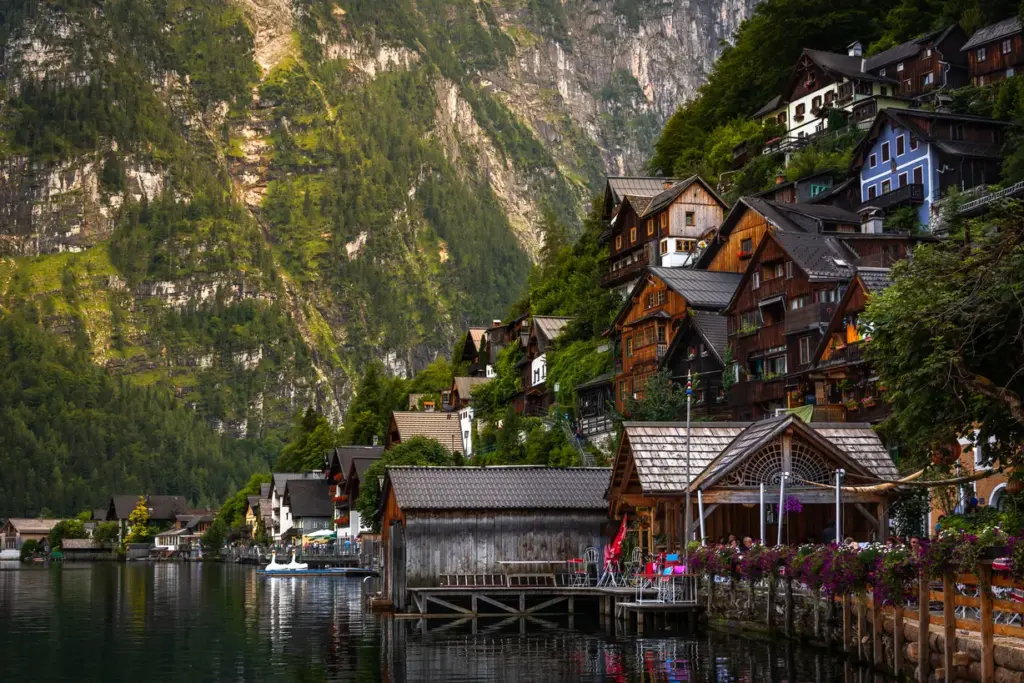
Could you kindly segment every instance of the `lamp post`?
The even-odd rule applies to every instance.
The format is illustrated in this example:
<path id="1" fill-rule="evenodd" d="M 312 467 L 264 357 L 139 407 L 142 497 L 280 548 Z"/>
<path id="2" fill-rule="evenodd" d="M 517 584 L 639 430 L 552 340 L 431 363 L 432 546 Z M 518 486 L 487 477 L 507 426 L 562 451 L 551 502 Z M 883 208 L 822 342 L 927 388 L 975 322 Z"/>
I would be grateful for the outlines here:
<path id="1" fill-rule="evenodd" d="M 759 508 L 760 532 L 760 541 L 762 544 L 766 544 L 766 520 L 765 497 L 765 485 L 762 481 L 759 488 L 760 497 Z"/>
<path id="2" fill-rule="evenodd" d="M 837 545 L 841 544 L 842 540 L 841 517 L 841 483 L 845 473 L 845 469 L 837 469 L 835 473 L 836 477 L 835 492 L 835 505 L 836 521 L 835 525 L 836 541 Z"/>
<path id="3" fill-rule="evenodd" d="M 780 492 L 779 507 L 778 522 L 777 545 L 782 545 L 782 534 L 785 516 L 784 510 L 785 492 L 785 482 L 790 473 L 787 472 L 782 472 L 780 480 Z"/>

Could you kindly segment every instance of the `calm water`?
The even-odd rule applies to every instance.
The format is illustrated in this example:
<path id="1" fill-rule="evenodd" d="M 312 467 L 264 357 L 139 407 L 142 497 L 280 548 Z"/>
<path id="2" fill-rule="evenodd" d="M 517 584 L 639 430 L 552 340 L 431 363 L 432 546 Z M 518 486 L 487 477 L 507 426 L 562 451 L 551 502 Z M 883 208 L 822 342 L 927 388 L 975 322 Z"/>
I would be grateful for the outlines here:
<path id="1" fill-rule="evenodd" d="M 171 683 L 181 681 L 266 681 L 455 682 L 732 681 L 868 683 L 867 673 L 846 668 L 836 656 L 715 633 L 696 638 L 649 632 L 642 637 L 609 634 L 596 620 L 577 615 L 574 629 L 564 620 L 494 621 L 473 623 L 430 620 L 426 635 L 416 621 L 387 619 L 362 613 L 358 579 L 261 579 L 249 568 L 218 565 L 122 565 L 106 564 L 20 569 L 17 564 L 0 567 L 0 681 L 82 681 Z"/>

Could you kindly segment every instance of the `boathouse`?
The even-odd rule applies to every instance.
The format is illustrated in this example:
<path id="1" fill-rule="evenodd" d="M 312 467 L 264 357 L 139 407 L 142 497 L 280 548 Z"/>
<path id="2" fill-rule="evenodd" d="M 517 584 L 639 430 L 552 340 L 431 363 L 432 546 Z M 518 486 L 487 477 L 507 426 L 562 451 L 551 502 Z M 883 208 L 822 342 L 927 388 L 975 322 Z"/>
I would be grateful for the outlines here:
<path id="1" fill-rule="evenodd" d="M 677 549 L 684 534 L 682 518 L 686 488 L 690 485 L 694 538 L 699 535 L 697 492 L 702 497 L 706 537 L 715 541 L 728 534 L 760 538 L 760 487 L 765 484 L 765 539 L 772 543 L 778 538 L 779 502 L 784 495 L 785 507 L 783 542 L 825 541 L 826 530 L 835 530 L 834 476 L 837 469 L 845 470 L 844 486 L 868 485 L 898 479 L 896 467 L 869 423 L 805 423 L 793 414 L 752 423 L 696 423 L 691 426 L 689 472 L 686 465 L 686 429 L 684 423 L 625 422 L 608 495 L 610 515 L 619 519 L 624 515 L 639 522 L 641 546 L 656 551 Z M 884 540 L 888 525 L 889 494 L 873 491 L 845 491 L 841 499 L 842 533 L 859 541 Z M 788 474 L 784 491 L 779 491 L 783 472 Z"/>
<path id="2" fill-rule="evenodd" d="M 470 580 L 478 585 L 500 585 L 509 569 L 526 562 L 557 563 L 582 556 L 587 548 L 602 546 L 602 534 L 608 522 L 605 496 L 611 472 L 606 468 L 557 468 L 526 466 L 496 467 L 396 467 L 387 469 L 383 490 L 382 543 L 384 550 L 384 594 L 399 611 L 407 606 L 407 589 L 460 584 Z"/>

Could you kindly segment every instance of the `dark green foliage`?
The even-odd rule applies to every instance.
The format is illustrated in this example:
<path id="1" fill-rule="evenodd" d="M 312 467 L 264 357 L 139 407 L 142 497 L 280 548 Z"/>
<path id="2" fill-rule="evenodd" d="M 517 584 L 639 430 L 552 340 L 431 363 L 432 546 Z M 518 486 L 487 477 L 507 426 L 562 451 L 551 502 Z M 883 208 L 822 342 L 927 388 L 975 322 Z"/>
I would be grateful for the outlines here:
<path id="1" fill-rule="evenodd" d="M 325 453 L 341 444 L 339 434 L 331 426 L 325 417 L 319 414 L 312 408 L 308 408 L 296 420 L 289 443 L 283 449 L 274 466 L 276 472 L 305 472 L 323 468 Z"/>
<path id="2" fill-rule="evenodd" d="M 47 505 L 58 515 L 104 505 L 112 494 L 143 491 L 150 493 L 185 495 L 193 505 L 219 502 L 254 470 L 265 466 L 246 453 L 247 445 L 226 443 L 189 409 L 178 403 L 170 393 L 158 388 L 141 389 L 109 377 L 104 370 L 58 345 L 54 339 L 17 314 L 0 319 L 0 395 L 0 468 L 6 473 L 0 480 L 0 515 L 27 515 Z"/>
<path id="3" fill-rule="evenodd" d="M 34 539 L 29 539 L 24 541 L 20 550 L 20 560 L 25 561 L 43 551 L 43 547 L 39 542 Z"/>
<path id="4" fill-rule="evenodd" d="M 379 499 L 380 490 L 377 485 L 379 478 L 384 476 L 386 468 L 392 466 L 457 466 L 462 464 L 461 456 L 449 453 L 440 443 L 433 439 L 417 436 L 401 443 L 388 451 L 368 468 L 362 479 L 368 483 L 361 487 L 359 497 L 355 502 L 362 519 L 371 526 L 374 532 L 380 531 Z"/>
<path id="5" fill-rule="evenodd" d="M 960 23 L 969 36 L 985 26 L 1016 15 L 1019 7 L 1019 0 L 902 0 L 884 16 L 883 33 L 867 53 L 873 55 L 930 31 L 944 28 L 954 23 Z"/>
<path id="6" fill-rule="evenodd" d="M 406 380 L 389 376 L 377 362 L 370 362 L 367 367 L 348 409 L 345 423 L 340 437 L 343 443 L 358 445 L 372 445 L 375 437 L 382 445 L 389 425 L 392 411 L 406 409 L 409 391 Z"/>
<path id="7" fill-rule="evenodd" d="M 215 558 L 220 556 L 228 539 L 229 533 L 229 528 L 224 520 L 218 516 L 202 536 L 200 540 L 203 552 L 205 556 Z"/>
<path id="8" fill-rule="evenodd" d="M 1024 435 L 1024 412 L 1021 408 L 1024 384 L 1019 371 L 1024 364 L 1019 332 L 1024 322 L 1024 280 L 1024 212 L 1017 203 L 1000 213 L 967 225 L 967 242 L 954 241 L 918 247 L 912 260 L 901 262 L 893 269 L 894 285 L 870 300 L 866 316 L 873 328 L 872 342 L 866 346 L 872 367 L 889 390 L 886 395 L 893 407 L 892 416 L 882 425 L 892 442 L 901 444 L 902 464 L 912 468 L 924 464 L 933 451 L 982 425 L 981 439 L 995 438 L 984 450 L 985 455 L 1009 466 L 1019 461 L 1020 453 L 1016 445 Z"/>
<path id="9" fill-rule="evenodd" d="M 63 539 L 82 539 L 88 537 L 83 522 L 77 519 L 69 519 L 60 522 L 54 526 L 49 535 L 49 541 L 51 549 L 56 549 L 62 547 Z"/>
<path id="10" fill-rule="evenodd" d="M 677 421 L 686 417 L 686 398 L 685 387 L 670 380 L 670 373 L 664 369 L 650 377 L 645 385 L 642 399 L 638 400 L 630 398 L 625 407 L 627 414 L 631 420 L 642 421 Z"/>
<path id="11" fill-rule="evenodd" d="M 923 227 L 920 222 L 916 207 L 912 206 L 907 206 L 894 209 L 888 212 L 885 217 L 885 231 L 900 232 L 908 234 L 916 234 L 922 231 Z"/>
<path id="12" fill-rule="evenodd" d="M 523 356 L 523 351 L 517 342 L 505 347 L 499 354 L 495 367 L 496 377 L 486 383 L 475 386 L 472 391 L 473 406 L 477 416 L 489 422 L 496 421 L 504 416 L 511 401 L 520 389 L 520 372 L 515 366 Z"/>
<path id="13" fill-rule="evenodd" d="M 897 4 L 895 0 L 870 0 L 838 6 L 830 0 L 768 0 L 757 5 L 752 17 L 743 23 L 733 45 L 726 47 L 696 98 L 679 109 L 668 121 L 655 147 L 655 153 L 649 164 L 651 170 L 661 169 L 668 175 L 685 175 L 699 166 L 705 153 L 706 141 L 714 129 L 739 117 L 746 118 L 777 94 L 789 76 L 802 50 L 808 48 L 842 52 L 854 37 L 868 44 L 882 34 L 884 15 Z"/>
<path id="14" fill-rule="evenodd" d="M 118 522 L 102 522 L 97 525 L 93 533 L 93 539 L 95 544 L 102 545 L 110 543 L 114 543 L 118 540 L 119 534 L 119 527 Z"/>
<path id="15" fill-rule="evenodd" d="M 227 529 L 236 530 L 244 525 L 249 496 L 258 496 L 262 484 L 271 482 L 271 474 L 258 473 L 252 475 L 246 485 L 227 499 L 218 511 L 217 519 L 222 521 Z"/>

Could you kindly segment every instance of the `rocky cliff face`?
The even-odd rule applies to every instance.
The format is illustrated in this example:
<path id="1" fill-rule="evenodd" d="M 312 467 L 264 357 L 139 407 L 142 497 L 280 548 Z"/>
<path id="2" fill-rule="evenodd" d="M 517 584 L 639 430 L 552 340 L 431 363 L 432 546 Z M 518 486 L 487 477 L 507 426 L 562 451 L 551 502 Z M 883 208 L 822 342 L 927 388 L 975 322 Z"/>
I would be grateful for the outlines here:
<path id="1" fill-rule="evenodd" d="M 340 421 L 353 378 L 370 357 L 398 372 L 412 372 L 449 347 L 461 326 L 501 315 L 518 293 L 543 239 L 538 228 L 544 211 L 574 222 L 605 175 L 638 172 L 662 123 L 701 83 L 725 39 L 750 12 L 754 0 L 228 0 L 113 0 L 103 4 L 22 2 L 0 27 L 0 288 L 4 310 L 24 309 L 110 369 L 142 383 L 165 383 L 222 428 L 239 436 L 263 436 L 305 403 L 314 403 Z"/>

